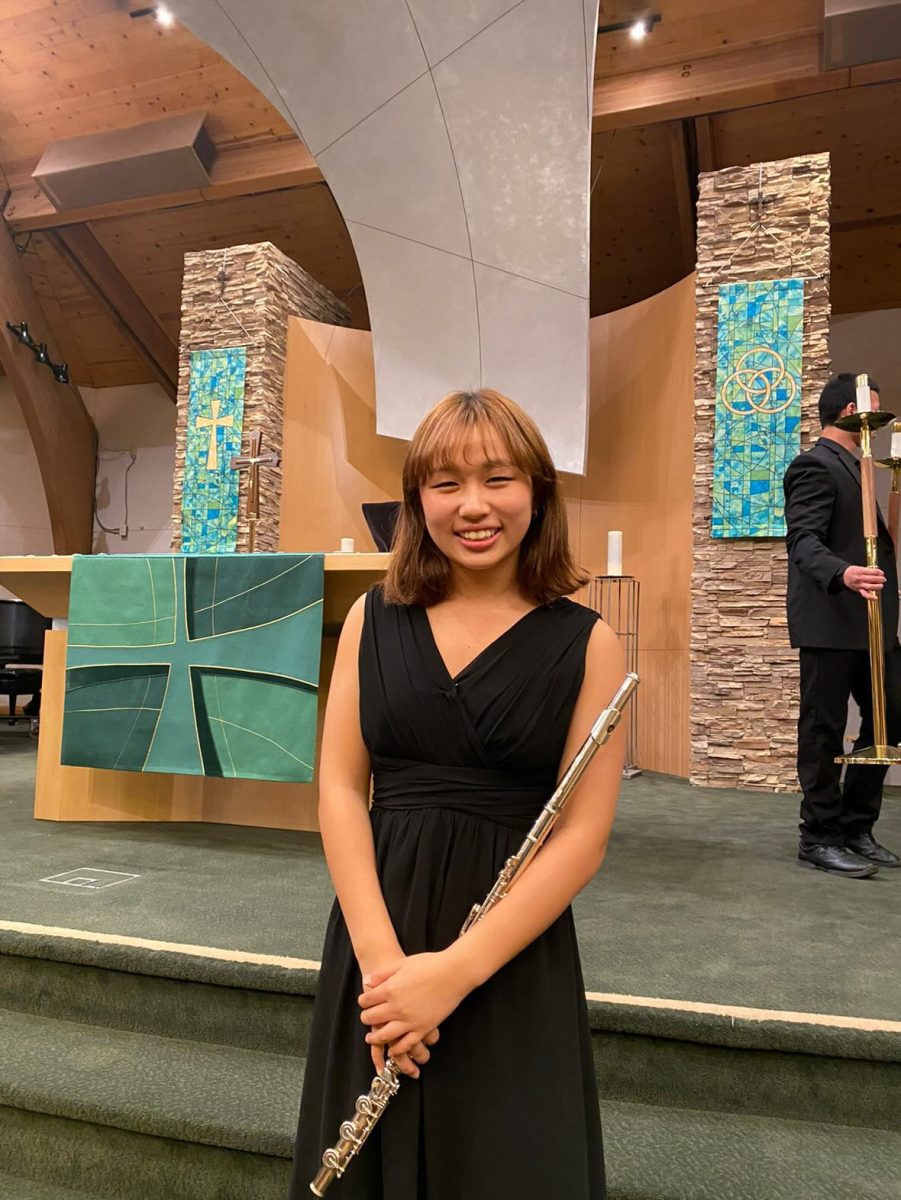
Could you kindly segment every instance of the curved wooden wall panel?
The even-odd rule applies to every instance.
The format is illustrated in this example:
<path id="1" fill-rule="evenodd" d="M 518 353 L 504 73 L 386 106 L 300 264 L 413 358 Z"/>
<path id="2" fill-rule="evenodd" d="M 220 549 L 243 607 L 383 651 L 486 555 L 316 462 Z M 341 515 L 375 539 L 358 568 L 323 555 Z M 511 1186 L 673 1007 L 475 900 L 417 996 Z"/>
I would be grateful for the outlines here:
<path id="1" fill-rule="evenodd" d="M 573 545 L 583 565 L 594 574 L 605 570 L 607 530 L 624 531 L 624 569 L 642 580 L 639 668 L 641 672 L 639 762 L 646 769 L 687 777 L 689 750 L 689 624 L 692 551 L 691 517 L 693 462 L 694 280 L 691 276 L 649 300 L 591 320 L 590 420 L 586 476 L 563 476 Z M 336 548 L 342 536 L 354 536 L 357 550 L 373 549 L 360 507 L 362 502 L 398 499 L 405 442 L 376 435 L 372 339 L 369 333 L 290 319 L 285 380 L 284 480 L 280 549 Z"/>

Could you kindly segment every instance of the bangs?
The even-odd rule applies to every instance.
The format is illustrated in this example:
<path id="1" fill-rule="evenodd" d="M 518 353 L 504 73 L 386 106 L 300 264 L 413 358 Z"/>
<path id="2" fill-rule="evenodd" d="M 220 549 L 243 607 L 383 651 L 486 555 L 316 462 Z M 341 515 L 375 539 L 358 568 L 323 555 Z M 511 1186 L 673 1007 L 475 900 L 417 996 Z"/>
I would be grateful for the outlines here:
<path id="1" fill-rule="evenodd" d="M 531 476 L 543 477 L 541 457 L 528 434 L 504 404 L 493 402 L 492 393 L 451 393 L 422 422 L 411 444 L 406 463 L 405 484 L 411 491 L 420 488 L 430 475 L 464 458 L 467 445 L 474 437 L 480 438 L 485 459 L 494 463 L 496 454 L 502 454 L 502 460 Z"/>

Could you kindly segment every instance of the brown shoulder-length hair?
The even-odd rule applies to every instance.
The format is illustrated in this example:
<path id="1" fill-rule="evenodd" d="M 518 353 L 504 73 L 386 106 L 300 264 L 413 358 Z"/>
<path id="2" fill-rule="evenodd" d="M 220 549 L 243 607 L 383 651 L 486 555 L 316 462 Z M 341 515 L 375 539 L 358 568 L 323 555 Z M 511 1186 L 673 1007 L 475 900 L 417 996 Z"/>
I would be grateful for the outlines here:
<path id="1" fill-rule="evenodd" d="M 446 598 L 452 577 L 449 561 L 434 544 L 426 527 L 419 489 L 434 470 L 447 465 L 458 449 L 474 431 L 484 437 L 492 433 L 508 452 L 511 462 L 532 479 L 534 518 L 520 546 L 518 583 L 523 596 L 536 604 L 544 604 L 574 592 L 589 580 L 573 561 L 557 474 L 544 439 L 532 418 L 506 396 L 492 389 L 453 392 L 442 399 L 422 420 L 408 448 L 403 469 L 403 497 L 382 594 L 389 603 L 430 606 Z"/>

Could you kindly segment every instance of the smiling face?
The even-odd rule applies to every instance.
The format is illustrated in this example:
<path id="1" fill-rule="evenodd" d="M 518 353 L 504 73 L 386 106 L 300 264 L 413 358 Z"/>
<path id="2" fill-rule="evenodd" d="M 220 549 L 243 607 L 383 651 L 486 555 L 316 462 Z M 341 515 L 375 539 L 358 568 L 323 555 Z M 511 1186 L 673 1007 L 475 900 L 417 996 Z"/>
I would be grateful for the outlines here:
<path id="1" fill-rule="evenodd" d="M 532 522 L 533 495 L 531 478 L 511 461 L 511 454 L 490 429 L 482 430 L 470 430 L 449 456 L 449 460 L 428 473 L 419 490 L 426 528 L 434 544 L 449 561 L 453 570 L 482 571 L 506 567 L 517 569 L 520 545 Z"/>

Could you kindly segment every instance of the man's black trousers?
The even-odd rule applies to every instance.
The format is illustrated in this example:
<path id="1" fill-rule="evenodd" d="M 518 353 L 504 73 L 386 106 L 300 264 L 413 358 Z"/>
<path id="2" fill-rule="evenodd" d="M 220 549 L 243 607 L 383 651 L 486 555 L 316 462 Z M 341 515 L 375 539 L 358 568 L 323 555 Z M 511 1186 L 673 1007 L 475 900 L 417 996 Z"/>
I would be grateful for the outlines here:
<path id="1" fill-rule="evenodd" d="M 803 794 L 801 806 L 801 839 L 804 844 L 844 845 L 845 840 L 870 831 L 879 816 L 886 766 L 848 765 L 843 786 L 840 781 L 842 766 L 833 760 L 846 752 L 843 744 L 849 696 L 853 696 L 861 711 L 861 729 L 853 750 L 873 745 L 872 703 L 868 652 L 858 651 L 801 648 L 800 653 L 800 706 L 798 726 L 798 774 Z M 901 649 L 897 645 L 885 655 L 887 733 L 889 745 L 897 745 L 901 734 Z"/>

